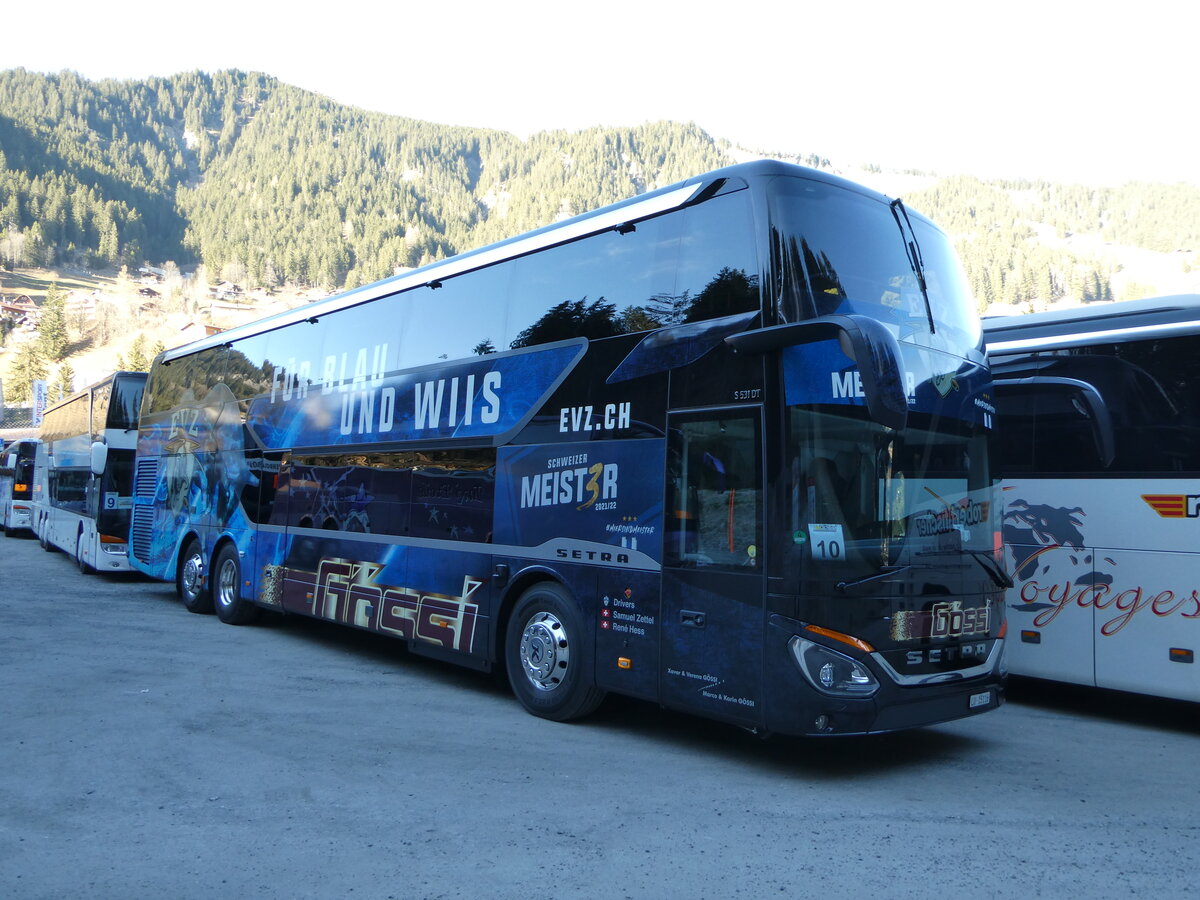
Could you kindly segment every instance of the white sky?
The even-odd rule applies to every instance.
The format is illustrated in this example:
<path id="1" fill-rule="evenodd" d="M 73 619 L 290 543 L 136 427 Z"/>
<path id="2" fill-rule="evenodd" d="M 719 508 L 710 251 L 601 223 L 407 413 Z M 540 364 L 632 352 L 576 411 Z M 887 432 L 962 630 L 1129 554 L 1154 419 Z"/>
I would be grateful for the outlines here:
<path id="1" fill-rule="evenodd" d="M 259 71 L 354 106 L 443 123 L 497 128 L 523 135 L 550 128 L 631 125 L 661 119 L 695 122 L 714 136 L 761 149 L 827 156 L 837 165 L 863 163 L 990 176 L 1026 176 L 1101 184 L 1143 179 L 1200 182 L 1200 5 L 1192 0 L 1144 0 L 1131 4 L 1054 0 L 972 3 L 967 0 L 835 0 L 820 4 L 794 0 L 550 2 L 544 0 L 405 2 L 335 0 L 277 3 L 219 0 L 191 4 L 65 0 L 53 5 L 11 2 L 0 16 L 0 67 L 52 72 L 70 68 L 89 78 L 140 78 L 196 69 Z"/>

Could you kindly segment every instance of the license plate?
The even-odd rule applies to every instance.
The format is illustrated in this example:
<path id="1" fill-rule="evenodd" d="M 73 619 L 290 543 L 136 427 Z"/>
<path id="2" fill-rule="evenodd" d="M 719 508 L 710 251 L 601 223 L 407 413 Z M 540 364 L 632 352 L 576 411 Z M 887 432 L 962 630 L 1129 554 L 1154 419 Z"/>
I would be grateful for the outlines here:
<path id="1" fill-rule="evenodd" d="M 988 705 L 991 701 L 992 696 L 990 691 L 983 692 L 971 695 L 969 699 L 969 708 L 975 708 Z"/>

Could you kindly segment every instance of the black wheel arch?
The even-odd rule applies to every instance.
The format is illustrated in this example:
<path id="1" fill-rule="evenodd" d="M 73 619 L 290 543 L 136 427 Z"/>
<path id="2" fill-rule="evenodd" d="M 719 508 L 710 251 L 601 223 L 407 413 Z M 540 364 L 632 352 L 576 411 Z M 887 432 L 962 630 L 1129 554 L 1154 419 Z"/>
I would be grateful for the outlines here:
<path id="1" fill-rule="evenodd" d="M 548 566 L 534 565 L 523 569 L 509 580 L 503 589 L 497 608 L 498 612 L 490 638 L 492 659 L 499 672 L 503 672 L 505 664 L 505 638 L 510 618 L 518 600 L 530 588 L 542 582 L 553 582 L 566 591 L 574 603 L 579 606 L 578 600 L 560 575 Z"/>
<path id="2" fill-rule="evenodd" d="M 204 542 L 198 533 L 193 529 L 188 529 L 184 534 L 177 546 L 175 553 L 175 563 L 174 567 L 176 584 L 182 575 L 182 568 L 184 563 L 185 551 L 193 540 L 199 543 L 202 556 L 204 552 Z M 206 565 L 210 561 L 206 559 Z"/>

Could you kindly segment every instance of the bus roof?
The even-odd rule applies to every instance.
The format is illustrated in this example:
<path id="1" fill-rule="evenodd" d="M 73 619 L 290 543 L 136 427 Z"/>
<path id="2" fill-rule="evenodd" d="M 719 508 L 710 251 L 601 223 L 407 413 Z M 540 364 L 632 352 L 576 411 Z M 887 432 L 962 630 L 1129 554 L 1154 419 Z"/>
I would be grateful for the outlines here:
<path id="1" fill-rule="evenodd" d="M 135 378 L 147 379 L 148 372 L 132 372 L 123 370 L 111 374 L 89 385 L 78 390 L 58 401 L 47 406 L 44 414 L 49 412 L 74 400 L 83 395 L 89 394 L 96 388 L 114 380 L 119 376 L 131 376 Z"/>
<path id="2" fill-rule="evenodd" d="M 891 198 L 856 183 L 829 173 L 775 160 L 758 160 L 717 169 L 499 242 L 469 251 L 357 288 L 203 338 L 165 351 L 161 358 L 168 361 L 305 320 L 314 320 L 323 315 L 417 287 L 438 285 L 440 280 L 563 243 L 676 209 L 713 195 L 729 180 L 759 179 L 772 176 L 789 176 L 821 181 L 858 192 L 886 203 Z"/>
<path id="3" fill-rule="evenodd" d="M 1030 352 L 1084 346 L 1100 343 L 1117 343 L 1200 332 L 1200 294 L 1181 294 L 1142 300 L 1093 304 L 1076 308 L 1021 315 L 985 318 L 982 322 L 988 351 L 992 355 Z"/>

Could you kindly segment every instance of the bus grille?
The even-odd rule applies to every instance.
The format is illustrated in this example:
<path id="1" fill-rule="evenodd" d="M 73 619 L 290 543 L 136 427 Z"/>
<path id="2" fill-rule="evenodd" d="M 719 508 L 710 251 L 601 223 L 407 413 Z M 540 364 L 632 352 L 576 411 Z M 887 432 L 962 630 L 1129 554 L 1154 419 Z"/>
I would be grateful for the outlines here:
<path id="1" fill-rule="evenodd" d="M 154 511 L 153 500 L 157 484 L 158 470 L 158 459 L 138 459 L 136 465 L 134 479 L 134 504 L 132 513 L 131 544 L 134 558 L 149 565 L 151 555 L 154 520 Z"/>

